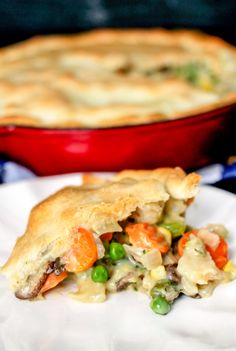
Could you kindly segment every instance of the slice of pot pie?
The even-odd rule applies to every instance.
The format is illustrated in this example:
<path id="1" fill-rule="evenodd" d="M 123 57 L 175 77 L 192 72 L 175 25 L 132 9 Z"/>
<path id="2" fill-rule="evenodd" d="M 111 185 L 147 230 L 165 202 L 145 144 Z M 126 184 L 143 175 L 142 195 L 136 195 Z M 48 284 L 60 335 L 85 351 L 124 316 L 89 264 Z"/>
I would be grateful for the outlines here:
<path id="1" fill-rule="evenodd" d="M 187 207 L 191 203 L 198 191 L 199 176 L 195 173 L 187 175 L 179 168 L 173 169 L 164 168 L 151 171 L 129 171 L 129 177 L 123 177 L 124 173 L 120 173 L 110 180 L 95 182 L 87 177 L 87 183 L 81 186 L 71 186 L 64 188 L 37 205 L 31 212 L 25 234 L 17 240 L 11 256 L 1 270 L 8 278 L 10 286 L 19 299 L 32 299 L 43 295 L 61 283 L 73 280 L 77 287 L 69 295 L 82 302 L 104 302 L 107 294 L 129 289 L 137 290 L 148 294 L 151 298 L 150 306 L 155 313 L 164 314 L 168 313 L 174 300 L 183 294 L 193 297 L 209 296 L 217 285 L 224 281 L 233 279 L 235 275 L 234 265 L 228 259 L 225 227 L 221 225 L 210 225 L 199 229 L 187 227 L 184 216 Z"/>
<path id="2" fill-rule="evenodd" d="M 179 118 L 204 112 L 236 102 L 236 51 L 234 47 L 218 38 L 189 30 L 139 29 L 119 30 L 104 29 L 75 35 L 59 35 L 38 37 L 4 48 L 0 50 L 0 125 L 13 124 L 44 127 L 90 127 L 94 128 L 137 124 Z"/>

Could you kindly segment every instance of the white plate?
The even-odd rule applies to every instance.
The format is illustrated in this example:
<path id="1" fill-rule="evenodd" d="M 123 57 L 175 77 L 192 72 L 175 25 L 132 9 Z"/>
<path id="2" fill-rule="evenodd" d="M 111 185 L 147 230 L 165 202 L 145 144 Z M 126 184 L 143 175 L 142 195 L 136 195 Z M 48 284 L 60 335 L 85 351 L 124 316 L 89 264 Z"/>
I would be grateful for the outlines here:
<path id="1" fill-rule="evenodd" d="M 7 287 L 7 283 L 4 277 L 0 276 L 0 351 L 43 351 L 48 350 L 67 351 L 130 351 L 179 350 L 183 351 L 228 350 L 236 351 L 236 282 L 221 286 L 216 289 L 212 297 L 204 299 L 193 299 L 186 297 L 180 298 L 174 305 L 171 312 L 166 316 L 155 315 L 149 308 L 149 298 L 140 293 L 130 292 L 124 292 L 110 296 L 104 304 L 84 304 L 73 300 L 69 298 L 59 290 L 49 293 L 46 300 L 34 302 L 17 300 Z M 79 184 L 81 180 L 80 174 L 70 175 L 33 180 L 0 187 L 0 266 L 6 260 L 9 254 L 17 236 L 23 233 L 27 220 L 29 211 L 37 202 L 61 187 L 70 184 Z M 202 187 L 198 196 L 188 213 L 188 224 L 200 226 L 209 223 L 224 223 L 230 231 L 230 252 L 231 258 L 236 260 L 236 197 L 229 193 L 209 187 Z"/>

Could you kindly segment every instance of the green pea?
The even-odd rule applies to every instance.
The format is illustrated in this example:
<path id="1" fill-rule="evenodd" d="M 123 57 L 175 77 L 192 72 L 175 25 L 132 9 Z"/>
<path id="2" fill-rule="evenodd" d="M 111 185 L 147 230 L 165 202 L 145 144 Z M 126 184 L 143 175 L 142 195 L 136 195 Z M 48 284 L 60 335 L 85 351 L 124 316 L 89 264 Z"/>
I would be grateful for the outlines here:
<path id="1" fill-rule="evenodd" d="M 125 251 L 123 247 L 120 243 L 112 242 L 110 245 L 109 250 L 109 254 L 111 259 L 114 260 L 119 260 L 125 257 Z"/>
<path id="2" fill-rule="evenodd" d="M 157 297 L 152 299 L 150 305 L 150 306 L 154 313 L 164 315 L 168 313 L 170 311 L 171 307 L 169 303 L 167 301 L 163 296 L 159 296 Z"/>
<path id="3" fill-rule="evenodd" d="M 91 277 L 94 282 L 103 283 L 104 283 L 108 280 L 109 274 L 108 276 L 108 271 L 106 267 L 102 265 L 98 265 L 94 267 L 93 268 L 91 273 Z"/>
<path id="4" fill-rule="evenodd" d="M 184 223 L 180 222 L 172 222 L 168 223 L 162 223 L 161 226 L 165 228 L 171 232 L 173 238 L 176 238 L 184 234 L 186 227 L 186 225 Z"/>
<path id="5" fill-rule="evenodd" d="M 169 288 L 171 284 L 169 280 L 165 279 L 161 280 L 159 280 L 155 286 L 151 289 L 150 294 L 152 298 L 154 298 L 161 295 L 164 296 L 164 294 Z"/>
<path id="6" fill-rule="evenodd" d="M 176 75 L 192 83 L 197 83 L 197 81 L 201 67 L 199 64 L 192 62 L 176 68 Z"/>
<path id="7" fill-rule="evenodd" d="M 177 286 L 169 281 L 167 280 L 164 280 L 160 281 L 151 289 L 150 294 L 153 299 L 160 296 L 164 297 L 168 302 L 172 302 L 179 296 L 179 292 Z"/>

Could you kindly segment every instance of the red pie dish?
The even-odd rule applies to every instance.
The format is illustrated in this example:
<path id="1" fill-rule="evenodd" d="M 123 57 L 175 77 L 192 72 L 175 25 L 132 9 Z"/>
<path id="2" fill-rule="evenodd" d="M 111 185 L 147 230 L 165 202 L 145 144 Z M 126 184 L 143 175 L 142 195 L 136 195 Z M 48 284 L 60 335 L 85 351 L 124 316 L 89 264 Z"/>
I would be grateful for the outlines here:
<path id="1" fill-rule="evenodd" d="M 173 166 L 177 165 L 187 169 L 197 168 L 213 162 L 221 162 L 229 151 L 227 146 L 231 136 L 234 108 L 235 104 L 187 118 L 168 121 L 164 121 L 147 124 L 121 127 L 80 129 L 64 129 L 10 126 L 0 126 L 0 153 L 30 168 L 39 175 L 49 175 L 81 171 L 116 171 L 126 168 L 138 169 L 143 168 L 152 168 L 160 166 Z"/>

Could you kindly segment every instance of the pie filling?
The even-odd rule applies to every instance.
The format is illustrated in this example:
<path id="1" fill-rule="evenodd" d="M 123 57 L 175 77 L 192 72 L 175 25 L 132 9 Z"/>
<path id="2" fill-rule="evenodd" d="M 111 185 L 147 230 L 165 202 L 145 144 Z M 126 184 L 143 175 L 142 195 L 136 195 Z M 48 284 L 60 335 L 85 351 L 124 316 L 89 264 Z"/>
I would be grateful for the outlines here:
<path id="1" fill-rule="evenodd" d="M 196 298 L 206 297 L 211 295 L 215 287 L 223 282 L 227 282 L 236 278 L 236 266 L 228 259 L 227 239 L 227 230 L 221 225 L 211 225 L 198 229 L 189 227 L 183 220 L 169 222 L 168 217 L 157 224 L 149 224 L 145 222 L 137 222 L 132 215 L 120 224 L 122 231 L 111 233 L 105 233 L 98 237 L 90 231 L 81 227 L 74 231 L 71 237 L 71 247 L 65 255 L 48 264 L 48 268 L 34 288 L 30 290 L 24 289 L 15 293 L 18 298 L 32 298 L 46 293 L 67 279 L 74 281 L 77 287 L 76 291 L 70 293 L 70 296 L 83 302 L 102 302 L 106 300 L 107 295 L 124 290 L 131 290 L 143 292 L 150 296 L 150 307 L 156 314 L 167 314 L 170 310 L 174 301 L 182 294 Z"/>
<path id="2" fill-rule="evenodd" d="M 68 186 L 55 193 L 32 209 L 25 234 L 18 239 L 11 255 L 1 271 L 10 278 L 10 285 L 16 296 L 21 299 L 31 299 L 40 297 L 60 285 L 68 290 L 71 297 L 83 302 L 103 302 L 109 294 L 125 290 L 141 291 L 150 297 L 150 306 L 155 313 L 164 314 L 169 312 L 174 301 L 182 294 L 197 298 L 210 296 L 216 286 L 236 278 L 236 267 L 228 258 L 227 231 L 223 225 L 211 224 L 201 228 L 191 228 L 186 222 L 185 215 L 187 208 L 192 202 L 197 193 L 200 177 L 195 173 L 186 174 L 181 168 L 160 168 L 152 171 L 142 170 L 138 171 L 126 170 L 114 175 L 113 179 L 108 181 L 89 175 L 83 177 L 83 186 Z"/>

